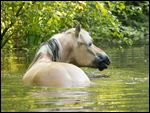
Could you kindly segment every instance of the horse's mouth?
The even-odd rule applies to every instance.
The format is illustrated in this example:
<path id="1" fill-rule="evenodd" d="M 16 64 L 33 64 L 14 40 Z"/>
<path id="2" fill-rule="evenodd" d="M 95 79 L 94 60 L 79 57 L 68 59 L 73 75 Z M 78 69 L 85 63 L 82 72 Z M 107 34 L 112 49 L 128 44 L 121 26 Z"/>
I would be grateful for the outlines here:
<path id="1" fill-rule="evenodd" d="M 97 66 L 100 71 L 105 70 L 103 69 L 107 69 L 108 66 L 109 65 L 103 62 L 102 62 L 97 65 Z"/>

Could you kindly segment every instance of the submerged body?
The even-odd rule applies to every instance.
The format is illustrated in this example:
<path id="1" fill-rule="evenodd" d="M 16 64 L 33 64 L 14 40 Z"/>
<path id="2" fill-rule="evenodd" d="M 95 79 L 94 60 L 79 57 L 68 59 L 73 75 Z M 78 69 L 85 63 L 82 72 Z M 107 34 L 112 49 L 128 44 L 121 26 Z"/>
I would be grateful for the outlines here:
<path id="1" fill-rule="evenodd" d="M 42 45 L 36 54 L 34 59 L 30 66 L 29 67 L 23 78 L 23 82 L 28 85 L 36 85 L 54 87 L 66 87 L 64 88 L 73 87 L 82 87 L 89 86 L 91 83 L 89 79 L 85 73 L 78 67 L 76 66 L 82 66 L 98 68 L 100 71 L 108 67 L 106 66 L 110 64 L 108 57 L 104 51 L 92 44 L 92 40 L 90 36 L 87 31 L 83 30 L 81 30 L 81 28 L 77 26 L 75 29 L 73 28 L 66 31 L 66 32 L 55 35 L 52 38 Z"/>
<path id="2" fill-rule="evenodd" d="M 56 87 L 81 87 L 88 86 L 90 85 L 90 81 L 89 79 L 83 71 L 78 67 L 72 64 L 59 62 L 53 62 L 49 60 L 47 60 L 43 58 L 44 59 L 40 59 L 37 63 L 33 65 L 30 69 L 25 75 L 23 79 L 24 83 L 28 85 L 34 84 L 35 85 L 45 86 Z"/>

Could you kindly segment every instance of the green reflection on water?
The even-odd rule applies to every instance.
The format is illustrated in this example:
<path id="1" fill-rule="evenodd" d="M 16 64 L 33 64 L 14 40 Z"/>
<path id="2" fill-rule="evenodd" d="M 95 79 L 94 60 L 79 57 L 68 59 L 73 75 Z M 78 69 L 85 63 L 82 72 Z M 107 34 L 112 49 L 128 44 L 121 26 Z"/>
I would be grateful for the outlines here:
<path id="1" fill-rule="evenodd" d="M 58 89 L 51 88 L 31 86 L 24 86 L 22 82 L 22 78 L 23 74 L 27 68 L 28 64 L 32 61 L 33 55 L 30 56 L 29 53 L 22 52 L 17 55 L 15 52 L 9 55 L 2 51 L 2 55 L 1 59 L 2 63 L 1 78 L 1 105 L 2 111 L 71 111 L 126 111 L 133 112 L 139 111 L 143 112 L 145 111 L 149 111 L 149 84 L 148 86 L 149 80 L 149 66 L 148 68 L 149 58 L 148 48 L 142 47 L 137 48 L 128 48 L 123 50 L 111 49 L 106 49 L 107 54 L 111 57 L 112 63 L 107 70 L 100 72 L 96 69 L 88 68 L 82 68 L 87 74 L 90 78 L 94 84 L 87 88 L 56 88 Z M 108 75 L 106 76 L 100 76 L 100 74 Z"/>

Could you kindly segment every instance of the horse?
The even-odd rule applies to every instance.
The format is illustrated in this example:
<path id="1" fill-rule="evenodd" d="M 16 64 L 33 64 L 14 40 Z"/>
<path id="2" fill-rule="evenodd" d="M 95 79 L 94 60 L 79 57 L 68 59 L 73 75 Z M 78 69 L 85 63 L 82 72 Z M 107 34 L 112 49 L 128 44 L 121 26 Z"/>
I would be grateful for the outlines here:
<path id="1" fill-rule="evenodd" d="M 79 25 L 78 24 L 75 28 L 71 28 L 63 32 L 53 35 L 50 39 L 43 43 L 42 43 L 40 47 L 36 53 L 34 58 L 23 77 L 23 83 L 27 85 L 36 85 L 40 86 L 64 88 L 79 87 L 85 87 L 90 86 L 91 82 L 87 75 L 85 73 L 80 67 L 88 67 L 97 68 L 101 71 L 107 68 L 110 63 L 110 60 L 107 54 L 101 49 L 95 46 L 89 32 L 88 32 Z"/>

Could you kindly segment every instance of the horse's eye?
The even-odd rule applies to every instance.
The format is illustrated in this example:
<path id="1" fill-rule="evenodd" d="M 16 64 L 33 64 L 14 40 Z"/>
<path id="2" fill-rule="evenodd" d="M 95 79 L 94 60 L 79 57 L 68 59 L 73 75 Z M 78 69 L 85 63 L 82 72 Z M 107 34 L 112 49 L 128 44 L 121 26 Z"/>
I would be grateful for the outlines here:
<path id="1" fill-rule="evenodd" d="M 88 45 L 89 47 L 92 46 L 92 43 L 89 43 Z"/>

